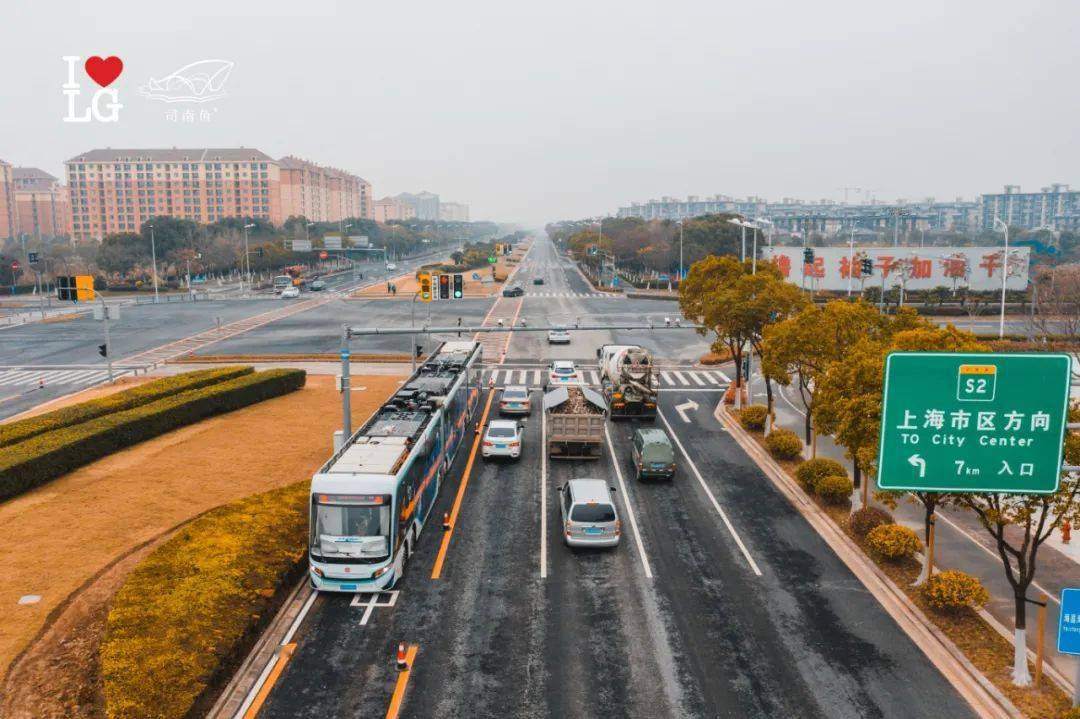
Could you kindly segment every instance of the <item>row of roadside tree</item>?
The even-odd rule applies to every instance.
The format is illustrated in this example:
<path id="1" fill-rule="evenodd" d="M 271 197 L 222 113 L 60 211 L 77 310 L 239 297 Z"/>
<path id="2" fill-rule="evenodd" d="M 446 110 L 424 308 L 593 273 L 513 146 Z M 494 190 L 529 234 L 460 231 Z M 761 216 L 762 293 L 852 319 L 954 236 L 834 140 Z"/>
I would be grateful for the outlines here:
<path id="1" fill-rule="evenodd" d="M 707 257 L 693 264 L 680 289 L 679 303 L 686 317 L 697 319 L 711 338 L 713 352 L 729 352 L 736 364 L 735 387 L 744 386 L 743 361 L 748 352 L 757 359 L 765 382 L 769 414 L 772 418 L 775 399 L 774 383 L 795 388 L 805 408 L 804 440 L 809 454 L 815 454 L 817 433 L 830 434 L 852 463 L 856 489 L 852 507 L 859 507 L 859 484 L 871 481 L 876 471 L 885 359 L 892 351 L 986 352 L 991 348 L 974 335 L 951 326 L 936 326 L 906 307 L 893 315 L 884 315 L 866 302 L 838 300 L 816 305 L 797 287 L 786 282 L 771 263 L 759 263 L 755 274 L 749 262 L 741 263 L 733 257 Z M 1015 626 L 1013 682 L 1021 687 L 1030 684 L 1026 655 L 1026 595 L 1035 578 L 1039 549 L 1064 522 L 1077 523 L 1079 482 L 1074 474 L 1063 475 L 1058 492 L 1052 494 L 956 493 L 912 493 L 900 497 L 879 492 L 875 499 L 888 505 L 904 498 L 922 506 L 927 534 L 934 513 L 949 505 L 972 511 L 993 542 L 1014 595 Z M 1064 442 L 1067 463 L 1080 465 L 1080 437 L 1070 433 Z"/>

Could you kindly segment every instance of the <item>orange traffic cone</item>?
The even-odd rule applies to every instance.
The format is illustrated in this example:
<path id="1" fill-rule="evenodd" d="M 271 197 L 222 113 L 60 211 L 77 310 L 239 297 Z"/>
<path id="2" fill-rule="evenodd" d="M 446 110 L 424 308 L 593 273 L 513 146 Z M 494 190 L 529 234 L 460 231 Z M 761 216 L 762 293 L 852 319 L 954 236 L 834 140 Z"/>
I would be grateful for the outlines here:
<path id="1" fill-rule="evenodd" d="M 450 516 L 448 512 L 444 512 L 443 522 L 442 524 L 444 531 L 448 531 L 450 528 Z"/>
<path id="2" fill-rule="evenodd" d="M 405 644 L 404 642 L 399 642 L 396 661 L 398 671 L 408 669 Z"/>
<path id="3" fill-rule="evenodd" d="M 43 377 L 39 377 L 39 389 L 44 389 L 44 379 Z"/>

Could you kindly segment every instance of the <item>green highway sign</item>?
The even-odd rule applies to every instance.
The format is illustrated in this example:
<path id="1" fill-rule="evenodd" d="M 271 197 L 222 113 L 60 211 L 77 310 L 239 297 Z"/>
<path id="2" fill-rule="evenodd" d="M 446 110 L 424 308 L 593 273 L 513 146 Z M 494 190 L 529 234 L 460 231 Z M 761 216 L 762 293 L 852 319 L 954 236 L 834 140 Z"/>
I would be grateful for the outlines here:
<path id="1" fill-rule="evenodd" d="M 498 259 L 494 256 L 489 256 L 488 259 L 488 263 L 491 264 L 496 264 L 497 260 Z"/>
<path id="2" fill-rule="evenodd" d="M 949 353 L 893 352 L 886 359 L 877 478 L 880 489 L 905 491 L 1051 493 L 1057 490 L 1060 478 L 1069 398 L 1071 359 L 1067 354 Z"/>

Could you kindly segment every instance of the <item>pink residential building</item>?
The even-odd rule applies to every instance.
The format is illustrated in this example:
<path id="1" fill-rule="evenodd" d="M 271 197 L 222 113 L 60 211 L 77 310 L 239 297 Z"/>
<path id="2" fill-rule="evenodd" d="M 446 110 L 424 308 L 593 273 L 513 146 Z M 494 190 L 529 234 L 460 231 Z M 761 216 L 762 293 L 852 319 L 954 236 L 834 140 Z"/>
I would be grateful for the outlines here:
<path id="1" fill-rule="evenodd" d="M 349 217 L 373 219 L 371 183 L 360 177 L 336 168 L 326 167 L 292 156 L 285 156 L 279 162 L 281 170 L 280 183 L 282 217 L 286 219 L 292 216 L 303 217 L 312 222 L 337 222 Z"/>
<path id="2" fill-rule="evenodd" d="M 384 223 L 391 220 L 404 220 L 411 219 L 416 217 L 416 210 L 414 205 L 399 197 L 385 197 L 373 203 L 373 211 L 374 219 L 378 222 Z"/>
<path id="3" fill-rule="evenodd" d="M 16 230 L 16 223 L 14 213 L 14 190 L 12 168 L 10 164 L 0 160 L 0 239 L 7 239 L 14 238 Z"/>
<path id="4" fill-rule="evenodd" d="M 282 223 L 279 162 L 259 150 L 242 148 L 157 149 L 95 149 L 66 161 L 72 221 L 72 235 L 75 240 L 99 240 L 110 233 L 138 231 L 143 222 L 154 216 L 166 215 L 207 223 L 230 217 L 258 218 L 277 224 Z"/>
<path id="5" fill-rule="evenodd" d="M 12 171 L 14 190 L 13 194 L 16 234 L 40 239 L 44 237 L 55 238 L 71 236 L 71 217 L 68 191 L 57 178 L 46 172 L 37 168 L 15 167 Z"/>

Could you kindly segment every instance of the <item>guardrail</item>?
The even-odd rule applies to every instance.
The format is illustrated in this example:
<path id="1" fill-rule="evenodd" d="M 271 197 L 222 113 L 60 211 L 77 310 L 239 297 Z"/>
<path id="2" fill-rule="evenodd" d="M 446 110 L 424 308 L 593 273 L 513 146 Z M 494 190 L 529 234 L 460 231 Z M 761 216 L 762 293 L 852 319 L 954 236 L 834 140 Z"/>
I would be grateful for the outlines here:
<path id="1" fill-rule="evenodd" d="M 210 297 L 209 291 L 195 291 L 194 292 L 178 294 L 159 294 L 156 298 L 152 295 L 145 297 L 139 296 L 135 296 L 135 305 L 152 304 L 162 304 L 182 302 L 209 301 Z"/>

